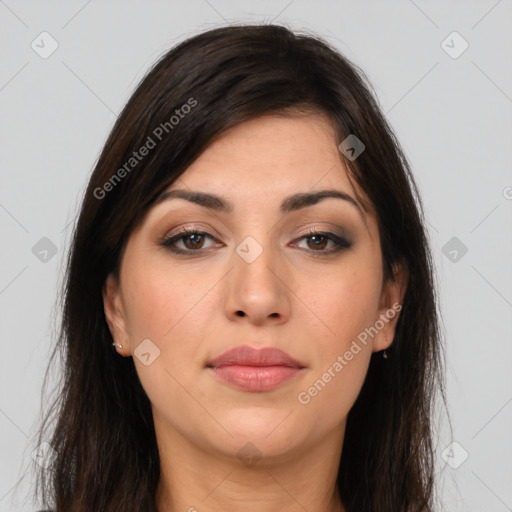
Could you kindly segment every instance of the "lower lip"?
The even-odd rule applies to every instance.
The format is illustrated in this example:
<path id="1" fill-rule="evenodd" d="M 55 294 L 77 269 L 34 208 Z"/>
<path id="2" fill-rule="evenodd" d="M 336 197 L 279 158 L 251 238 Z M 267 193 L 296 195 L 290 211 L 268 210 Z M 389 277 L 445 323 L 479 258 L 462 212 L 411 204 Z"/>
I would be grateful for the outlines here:
<path id="1" fill-rule="evenodd" d="M 247 391 L 256 392 L 271 391 L 300 373 L 301 369 L 295 367 L 279 366 L 267 366 L 259 367 L 251 366 L 229 365 L 231 366 L 216 367 L 210 368 L 218 377 L 240 389 Z"/>

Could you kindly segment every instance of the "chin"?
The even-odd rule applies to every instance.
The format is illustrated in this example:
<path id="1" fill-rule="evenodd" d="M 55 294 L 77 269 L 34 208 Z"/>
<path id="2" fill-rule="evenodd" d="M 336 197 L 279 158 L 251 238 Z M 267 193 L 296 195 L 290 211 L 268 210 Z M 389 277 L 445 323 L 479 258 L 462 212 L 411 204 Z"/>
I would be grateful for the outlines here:
<path id="1" fill-rule="evenodd" d="M 251 442 L 263 451 L 277 455 L 284 453 L 291 448 L 291 441 L 297 442 L 299 432 L 295 423 L 297 417 L 284 408 L 268 409 L 247 408 L 233 411 L 222 416 L 222 424 L 231 437 L 223 436 L 223 440 L 227 438 L 230 445 L 236 447 L 243 446 L 246 442 Z"/>

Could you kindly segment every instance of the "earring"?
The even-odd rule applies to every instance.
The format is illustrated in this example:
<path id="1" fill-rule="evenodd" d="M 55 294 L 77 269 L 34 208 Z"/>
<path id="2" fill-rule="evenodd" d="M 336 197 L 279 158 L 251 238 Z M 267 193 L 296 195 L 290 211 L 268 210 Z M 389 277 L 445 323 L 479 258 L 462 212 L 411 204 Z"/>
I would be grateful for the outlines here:
<path id="1" fill-rule="evenodd" d="M 113 341 L 112 346 L 116 346 L 114 347 L 121 349 L 123 348 L 123 346 L 115 342 L 114 343 Z"/>
<path id="2" fill-rule="evenodd" d="M 386 359 L 388 358 L 388 356 L 385 349 L 384 348 L 383 354 L 383 358 Z M 389 341 L 389 337 L 386 337 L 386 341 Z"/>

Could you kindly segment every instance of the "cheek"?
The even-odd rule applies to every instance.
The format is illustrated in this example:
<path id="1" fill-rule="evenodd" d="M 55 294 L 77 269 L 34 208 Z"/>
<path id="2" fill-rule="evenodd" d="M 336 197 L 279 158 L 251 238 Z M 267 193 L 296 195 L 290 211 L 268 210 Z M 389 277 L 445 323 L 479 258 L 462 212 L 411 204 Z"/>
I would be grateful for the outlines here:
<path id="1" fill-rule="evenodd" d="M 152 402 L 156 404 L 180 403 L 188 397 L 183 392 L 183 385 L 188 389 L 195 389 L 198 374 L 203 370 L 205 353 L 205 340 L 209 339 L 214 321 L 219 315 L 219 301 L 214 288 L 220 276 L 212 275 L 211 269 L 200 272 L 187 268 L 176 269 L 169 265 L 162 269 L 160 265 L 132 267 L 127 287 L 130 333 L 134 354 L 133 358 L 142 384 Z M 159 350 L 159 355 L 150 366 L 145 366 L 137 357 L 136 347 L 143 339 L 150 339 Z"/>
<path id="2" fill-rule="evenodd" d="M 172 268 L 163 269 L 158 266 L 141 266 L 137 268 L 132 267 L 125 289 L 127 300 L 128 322 L 131 328 L 130 333 L 135 339 L 142 337 L 153 338 L 163 344 L 173 337 L 174 333 L 183 329 L 184 324 L 188 328 L 196 324 L 189 324 L 191 318 L 198 320 L 202 308 L 201 303 L 206 297 L 211 286 L 207 277 L 203 278 L 191 272 L 181 269 L 179 271 Z"/>
<path id="3" fill-rule="evenodd" d="M 348 263 L 338 270 L 307 280 L 303 280 L 297 294 L 309 307 L 302 312 L 309 318 L 308 324 L 309 336 L 320 349 L 314 353 L 324 365 L 336 356 L 345 352 L 350 346 L 352 341 L 367 328 L 374 324 L 378 314 L 380 297 L 380 274 L 375 272 L 375 266 L 365 268 L 360 261 L 358 265 Z"/>
<path id="4" fill-rule="evenodd" d="M 158 357 L 148 366 L 144 365 L 135 353 L 133 358 L 141 384 L 154 406 L 160 411 L 166 410 L 172 416 L 174 412 L 168 411 L 169 403 L 186 405 L 191 399 L 184 389 L 194 389 L 196 379 L 201 367 L 202 360 L 198 357 L 211 321 L 209 316 L 216 304 L 211 289 L 216 280 L 209 276 L 172 268 L 161 269 L 158 265 L 136 267 L 132 265 L 125 281 L 124 291 L 132 350 L 143 340 L 150 339 L 160 351 Z"/>
<path id="5" fill-rule="evenodd" d="M 311 304 L 311 311 L 307 313 L 310 321 L 306 329 L 310 344 L 314 341 L 316 349 L 311 351 L 312 372 L 310 378 L 306 380 L 297 397 L 297 401 L 308 415 L 319 414 L 326 418 L 326 422 L 333 425 L 348 413 L 360 391 L 366 375 L 371 355 L 371 338 L 365 334 L 365 329 L 373 325 L 377 317 L 380 294 L 380 274 L 375 272 L 375 266 L 364 266 L 361 260 L 351 265 L 347 264 L 328 276 L 324 276 L 319 280 L 311 280 L 302 288 L 301 297 L 306 297 L 304 302 Z M 331 411 L 335 410 L 337 414 L 325 415 L 327 409 Z"/>
<path id="6" fill-rule="evenodd" d="M 320 371 L 313 376 L 309 382 L 305 383 L 305 387 L 300 390 L 296 397 L 298 410 L 303 418 L 315 418 L 321 421 L 316 421 L 314 429 L 320 434 L 330 431 L 343 423 L 359 394 L 365 379 L 369 363 L 371 352 L 368 348 L 363 348 L 349 362 L 342 358 L 343 363 L 334 358 Z"/>

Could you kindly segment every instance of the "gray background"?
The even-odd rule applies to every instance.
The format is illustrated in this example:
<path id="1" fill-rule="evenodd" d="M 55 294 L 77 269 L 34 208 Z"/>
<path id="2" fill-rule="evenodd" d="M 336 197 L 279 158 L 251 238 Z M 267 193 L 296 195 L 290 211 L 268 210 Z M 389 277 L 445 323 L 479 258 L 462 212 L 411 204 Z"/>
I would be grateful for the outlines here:
<path id="1" fill-rule="evenodd" d="M 401 0 L 382 2 L 280 0 L 264 1 L 193 0 L 185 2 L 99 1 L 0 1 L 1 59 L 0 75 L 1 161 L 0 213 L 2 242 L 0 273 L 1 342 L 0 373 L 0 511 L 37 511 L 37 503 L 30 503 L 35 429 L 40 413 L 41 386 L 59 315 L 54 304 L 75 216 L 86 182 L 114 120 L 149 65 L 172 45 L 200 31 L 231 21 L 278 22 L 294 28 L 312 30 L 333 43 L 367 73 L 377 92 L 378 98 L 406 151 L 422 193 L 438 273 L 448 361 L 448 397 L 455 447 L 441 415 L 437 461 L 440 469 L 439 492 L 447 510 L 455 512 L 512 511 L 512 343 L 512 180 L 511 165 L 512 115 L 512 5 L 510 0 L 451 1 Z M 34 40 L 40 53 L 52 48 L 45 30 L 59 44 L 55 52 L 45 59 L 30 46 Z M 450 33 L 457 31 L 470 47 L 455 59 L 465 43 Z"/>

